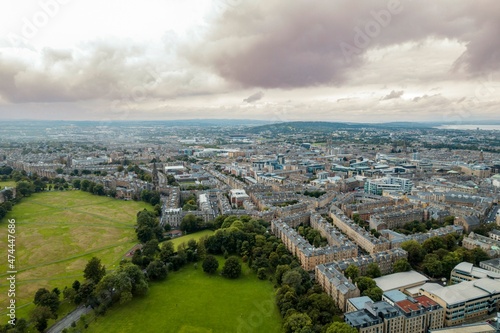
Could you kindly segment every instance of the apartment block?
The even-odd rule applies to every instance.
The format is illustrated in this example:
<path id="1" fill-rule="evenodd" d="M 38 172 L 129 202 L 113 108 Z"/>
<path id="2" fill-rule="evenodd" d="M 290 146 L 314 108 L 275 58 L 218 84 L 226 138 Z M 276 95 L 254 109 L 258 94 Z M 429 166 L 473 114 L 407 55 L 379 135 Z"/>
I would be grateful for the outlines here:
<path id="1" fill-rule="evenodd" d="M 356 224 L 350 219 L 338 208 L 336 206 L 332 206 L 330 210 L 330 216 L 333 220 L 333 224 L 345 234 L 353 241 L 359 246 L 371 254 L 388 250 L 390 249 L 390 242 L 383 238 L 378 239 L 372 235 L 367 231 L 363 228 Z"/>
<path id="2" fill-rule="evenodd" d="M 348 299 L 360 296 L 360 290 L 353 284 L 351 280 L 346 278 L 343 273 L 335 268 L 335 264 L 321 264 L 315 267 L 315 277 L 316 281 L 322 288 L 334 301 L 341 310 L 345 312 L 347 305 L 347 301 Z"/>
<path id="3" fill-rule="evenodd" d="M 296 256 L 304 269 L 308 271 L 314 270 L 315 266 L 321 264 L 343 259 L 357 256 L 358 247 L 351 242 L 349 242 L 339 246 L 330 246 L 317 248 L 312 245 L 296 231 L 281 220 L 273 220 L 271 223 L 271 229 L 274 234 L 281 239 L 283 243 L 292 254 Z"/>

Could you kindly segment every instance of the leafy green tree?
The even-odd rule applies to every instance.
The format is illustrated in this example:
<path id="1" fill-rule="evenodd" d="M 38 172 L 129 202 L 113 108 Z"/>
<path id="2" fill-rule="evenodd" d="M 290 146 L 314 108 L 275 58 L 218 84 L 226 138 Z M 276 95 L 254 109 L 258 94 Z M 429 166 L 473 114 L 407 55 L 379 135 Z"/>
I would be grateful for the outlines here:
<path id="1" fill-rule="evenodd" d="M 363 296 L 367 296 L 371 298 L 374 302 L 380 301 L 382 298 L 383 291 L 378 287 L 373 287 L 366 290 L 362 293 Z"/>
<path id="2" fill-rule="evenodd" d="M 424 270 L 424 272 L 434 278 L 435 277 L 439 277 L 443 276 L 443 263 L 440 261 L 438 256 L 434 254 L 427 254 L 424 259 L 422 266 Z"/>
<path id="3" fill-rule="evenodd" d="M 401 258 L 403 259 L 400 259 L 395 262 L 393 267 L 394 273 L 410 271 L 412 267 L 411 266 L 406 258 Z"/>
<path id="4" fill-rule="evenodd" d="M 74 179 L 72 183 L 73 187 L 73 188 L 78 189 L 82 188 L 81 187 L 81 180 L 79 179 Z"/>
<path id="5" fill-rule="evenodd" d="M 144 256 L 151 257 L 151 258 L 155 256 L 157 252 L 160 252 L 159 243 L 157 239 L 152 239 L 147 242 L 144 245 L 142 249 L 142 253 Z"/>
<path id="6" fill-rule="evenodd" d="M 345 276 L 353 281 L 355 281 L 359 276 L 359 269 L 356 265 L 350 264 L 346 269 L 344 273 Z"/>
<path id="7" fill-rule="evenodd" d="M 219 263 L 215 257 L 211 255 L 207 255 L 202 264 L 203 271 L 209 274 L 214 274 L 217 270 L 219 266 Z"/>
<path id="8" fill-rule="evenodd" d="M 49 307 L 45 306 L 36 306 L 30 314 L 30 320 L 34 325 L 36 329 L 40 332 L 44 332 L 48 325 L 48 320 L 50 319 L 54 319 L 56 318 L 54 313 L 53 313 Z"/>
<path id="9" fill-rule="evenodd" d="M 326 331 L 326 333 L 357 333 L 358 331 L 357 329 L 353 327 L 346 323 L 342 322 L 335 322 L 331 324 Z"/>
<path id="10" fill-rule="evenodd" d="M 257 272 L 257 278 L 261 280 L 265 280 L 267 276 L 266 270 L 267 271 L 265 268 L 259 268 Z"/>
<path id="11" fill-rule="evenodd" d="M 366 275 L 372 278 L 376 278 L 381 276 L 381 272 L 379 267 L 377 263 L 370 263 L 367 267 Z"/>
<path id="12" fill-rule="evenodd" d="M 358 288 L 359 288 L 361 293 L 368 289 L 376 287 L 376 283 L 375 282 L 372 278 L 364 276 L 363 276 L 359 278 L 358 277 L 357 284 Z"/>
<path id="13" fill-rule="evenodd" d="M 23 196 L 23 197 L 27 197 L 34 193 L 35 189 L 33 183 L 32 183 L 28 181 L 19 181 L 16 186 L 16 192 Z"/>
<path id="14" fill-rule="evenodd" d="M 89 260 L 84 270 L 84 278 L 92 281 L 96 284 L 106 275 L 106 271 L 105 266 L 101 264 L 101 260 L 96 257 L 94 257 Z"/>
<path id="15" fill-rule="evenodd" d="M 160 260 L 155 260 L 150 263 L 149 264 L 146 269 L 147 274 L 150 280 L 155 280 L 160 281 L 166 279 L 168 273 L 167 266 Z"/>
<path id="16" fill-rule="evenodd" d="M 282 285 L 288 285 L 294 289 L 294 290 L 298 290 L 302 281 L 302 277 L 300 273 L 296 270 L 294 269 L 295 270 L 290 270 L 284 273 L 282 277 Z"/>
<path id="17" fill-rule="evenodd" d="M 173 241 L 166 241 L 168 242 L 164 242 L 161 248 L 160 255 L 159 254 L 160 260 L 161 260 L 165 263 L 169 262 L 171 257 L 173 256 L 175 252 L 173 243 L 171 242 Z"/>
<path id="18" fill-rule="evenodd" d="M 476 266 L 479 266 L 479 263 L 482 261 L 489 260 L 490 258 L 489 256 L 483 249 L 479 248 L 475 248 L 472 250 L 473 262 Z"/>
<path id="19" fill-rule="evenodd" d="M 408 252 L 408 260 L 412 267 L 418 266 L 423 260 L 426 254 L 425 250 L 423 249 L 421 244 L 414 240 L 410 240 L 402 243 L 401 246 L 404 250 Z"/>
<path id="20" fill-rule="evenodd" d="M 39 288 L 34 297 L 34 304 L 38 306 L 43 306 L 48 307 L 51 311 L 54 315 L 57 311 L 59 307 L 60 303 L 58 294 L 55 292 L 51 292 L 44 288 Z"/>
<path id="21" fill-rule="evenodd" d="M 428 239 L 423 242 L 422 246 L 426 251 L 428 253 L 432 253 L 432 252 L 442 248 L 446 248 L 446 244 L 444 242 L 442 237 L 438 236 L 435 236 Z"/>
<path id="22" fill-rule="evenodd" d="M 293 333 L 312 332 L 312 320 L 307 314 L 303 313 L 297 313 L 297 312 L 290 315 L 284 319 L 283 328 L 284 333 Z"/>
<path id="23" fill-rule="evenodd" d="M 221 271 L 222 276 L 233 279 L 238 278 L 241 274 L 241 269 L 242 271 L 241 265 L 238 258 L 234 256 L 232 256 L 227 259 L 223 267 L 222 272 Z"/>
<path id="24" fill-rule="evenodd" d="M 282 278 L 285 273 L 291 269 L 289 265 L 278 265 L 275 272 L 275 279 L 277 284 L 280 285 L 282 284 Z"/>

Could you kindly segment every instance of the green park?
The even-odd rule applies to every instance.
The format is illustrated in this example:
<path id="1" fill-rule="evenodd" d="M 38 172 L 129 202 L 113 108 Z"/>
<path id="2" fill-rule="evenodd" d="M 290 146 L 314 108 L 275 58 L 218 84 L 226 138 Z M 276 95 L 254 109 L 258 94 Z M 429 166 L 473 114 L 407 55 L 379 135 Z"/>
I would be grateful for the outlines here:
<path id="1" fill-rule="evenodd" d="M 17 316 L 26 318 L 33 307 L 33 296 L 38 289 L 44 287 L 50 290 L 57 287 L 61 290 L 66 286 L 70 286 L 74 280 L 81 280 L 84 267 L 90 258 L 98 256 L 109 271 L 118 265 L 123 256 L 137 243 L 134 227 L 137 211 L 152 207 L 144 202 L 124 201 L 102 196 L 97 196 L 81 191 L 53 191 L 33 194 L 14 206 L 0 224 L 6 231 L 8 219 L 15 219 L 16 228 L 15 243 L 16 292 Z M 6 281 L 7 259 L 0 263 L 0 280 Z M 7 282 L 0 282 L 0 295 L 6 295 L 8 289 Z M 7 237 L 0 237 L 0 248 L 7 249 Z M 0 309 L 6 309 L 8 298 L 2 297 L 0 301 Z M 4 310 L 0 310 L 2 324 L 8 320 Z M 11 184 L 0 183 L 0 186 L 11 186 Z"/>
<path id="2" fill-rule="evenodd" d="M 118 305 L 109 310 L 104 317 L 88 318 L 84 321 L 89 324 L 86 332 L 92 333 L 116 331 L 118 326 L 120 332 L 137 332 L 142 331 L 147 323 L 148 331 L 155 332 L 196 333 L 249 332 L 279 332 L 281 328 L 281 321 L 280 314 L 275 304 L 273 284 L 266 280 L 257 279 L 256 274 L 243 263 L 242 268 L 242 275 L 237 279 L 226 279 L 219 274 L 224 263 L 224 258 L 218 257 L 220 263 L 218 272 L 212 275 L 205 273 L 200 264 L 189 264 L 178 271 L 170 273 L 164 281 L 151 283 L 148 295 L 122 306 Z M 86 325 L 81 321 L 78 325 Z"/>

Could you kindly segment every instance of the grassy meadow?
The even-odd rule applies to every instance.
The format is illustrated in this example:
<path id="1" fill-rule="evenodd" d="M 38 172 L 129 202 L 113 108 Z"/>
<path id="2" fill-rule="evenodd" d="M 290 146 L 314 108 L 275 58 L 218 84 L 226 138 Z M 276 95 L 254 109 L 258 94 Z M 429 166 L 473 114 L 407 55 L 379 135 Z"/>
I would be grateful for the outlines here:
<path id="1" fill-rule="evenodd" d="M 136 221 L 136 213 L 143 208 L 151 209 L 151 205 L 141 202 L 123 201 L 107 197 L 96 196 L 80 191 L 54 191 L 34 194 L 18 203 L 0 223 L 0 249 L 7 249 L 7 219 L 16 219 L 16 265 L 17 275 L 16 292 L 17 316 L 26 318 L 33 307 L 32 301 L 34 294 L 39 288 L 44 287 L 50 290 L 57 287 L 61 290 L 66 286 L 70 286 L 75 279 L 83 281 L 83 270 L 88 260 L 94 256 L 99 257 L 107 269 L 113 269 L 123 257 L 137 242 L 133 226 Z M 6 295 L 8 289 L 6 281 L 7 259 L 5 254 L 5 259 L 0 262 L 0 295 Z M 0 325 L 6 322 L 5 310 L 8 301 L 7 297 L 0 297 Z"/>
<path id="2" fill-rule="evenodd" d="M 165 281 L 150 284 L 150 290 L 146 297 L 133 300 L 125 305 L 116 305 L 108 311 L 104 317 L 98 317 L 96 321 L 91 321 L 85 332 L 92 333 L 117 332 L 128 333 L 145 331 L 154 332 L 189 333 L 264 332 L 281 332 L 281 318 L 274 300 L 274 291 L 272 282 L 258 280 L 255 274 L 250 270 L 246 264 L 242 264 L 242 276 L 234 280 L 227 279 L 219 275 L 225 259 L 218 258 L 220 265 L 216 275 L 208 275 L 203 272 L 200 261 L 197 268 L 191 263 L 176 272 L 171 272 Z M 78 324 L 83 327 L 83 322 Z"/>

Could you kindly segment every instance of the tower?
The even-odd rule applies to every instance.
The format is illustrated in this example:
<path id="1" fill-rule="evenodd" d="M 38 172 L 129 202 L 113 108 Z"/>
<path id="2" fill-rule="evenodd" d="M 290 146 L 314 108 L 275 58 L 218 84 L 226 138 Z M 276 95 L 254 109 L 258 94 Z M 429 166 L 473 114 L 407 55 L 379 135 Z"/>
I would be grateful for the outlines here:
<path id="1" fill-rule="evenodd" d="M 153 188 L 154 191 L 159 191 L 159 181 L 158 172 L 155 161 L 153 164 L 152 176 Z"/>
<path id="2" fill-rule="evenodd" d="M 484 162 L 484 157 L 483 150 L 480 151 L 479 162 L 482 163 Z"/>

